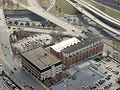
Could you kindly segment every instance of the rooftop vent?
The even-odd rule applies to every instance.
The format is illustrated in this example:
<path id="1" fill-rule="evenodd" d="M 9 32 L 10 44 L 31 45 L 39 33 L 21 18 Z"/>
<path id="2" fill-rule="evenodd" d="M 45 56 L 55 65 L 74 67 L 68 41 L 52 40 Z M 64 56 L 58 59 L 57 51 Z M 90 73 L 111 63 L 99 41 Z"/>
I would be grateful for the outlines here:
<path id="1" fill-rule="evenodd" d="M 44 54 L 44 56 L 47 56 L 48 55 L 46 51 Z"/>

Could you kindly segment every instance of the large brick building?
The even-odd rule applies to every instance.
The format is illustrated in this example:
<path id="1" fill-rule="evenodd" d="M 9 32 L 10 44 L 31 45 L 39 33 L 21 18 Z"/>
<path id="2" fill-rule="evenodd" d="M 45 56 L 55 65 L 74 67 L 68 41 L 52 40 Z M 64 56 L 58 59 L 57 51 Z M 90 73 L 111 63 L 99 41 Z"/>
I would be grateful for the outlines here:
<path id="1" fill-rule="evenodd" d="M 67 67 L 68 67 L 73 64 L 81 60 L 84 60 L 88 58 L 97 56 L 102 54 L 103 49 L 103 45 L 104 45 L 101 38 L 97 36 L 90 33 L 86 33 L 86 38 L 80 40 L 74 37 L 65 41 L 59 43 L 50 47 L 50 52 L 62 60 L 63 63 L 67 65 Z"/>

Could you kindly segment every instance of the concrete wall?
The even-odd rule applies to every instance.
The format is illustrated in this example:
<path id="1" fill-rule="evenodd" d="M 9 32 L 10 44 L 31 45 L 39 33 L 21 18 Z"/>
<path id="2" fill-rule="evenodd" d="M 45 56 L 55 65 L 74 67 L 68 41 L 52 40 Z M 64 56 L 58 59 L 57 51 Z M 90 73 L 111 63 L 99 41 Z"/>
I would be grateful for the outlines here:
<path id="1" fill-rule="evenodd" d="M 30 14 L 32 13 L 27 10 L 4 10 L 5 15 L 22 15 L 26 14 Z"/>

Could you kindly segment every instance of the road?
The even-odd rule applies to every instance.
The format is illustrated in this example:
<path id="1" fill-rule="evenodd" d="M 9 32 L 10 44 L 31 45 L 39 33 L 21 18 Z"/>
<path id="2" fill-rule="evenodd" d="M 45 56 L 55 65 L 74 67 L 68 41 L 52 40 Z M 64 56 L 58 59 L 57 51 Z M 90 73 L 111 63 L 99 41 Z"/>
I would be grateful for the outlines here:
<path id="1" fill-rule="evenodd" d="M 21 31 L 17 28 L 19 28 L 23 31 L 34 32 L 43 33 L 50 34 L 52 32 L 59 33 L 59 31 L 55 30 L 43 29 L 39 29 L 28 27 L 15 26 L 11 26 L 11 28 L 15 28 L 15 31 Z M 72 36 L 73 34 L 74 33 L 61 32 L 63 35 L 67 35 Z M 80 34 L 82 36 L 85 34 Z M 13 30 L 10 31 L 13 32 Z"/>
<path id="2" fill-rule="evenodd" d="M 13 56 L 10 44 L 9 37 L 9 35 L 13 32 L 9 30 L 11 29 L 8 29 L 6 24 L 3 11 L 2 7 L 0 7 L 0 13 L 1 11 L 0 16 L 0 63 L 3 64 L 4 69 L 5 67 L 6 72 L 7 72 L 14 78 L 18 81 L 24 86 L 25 85 L 31 85 L 36 88 L 34 89 L 37 90 L 45 90 L 45 88 L 37 82 L 34 80 L 36 79 L 34 79 L 24 71 L 21 69 L 20 64 L 20 60 L 13 58 Z M 12 68 L 16 67 L 17 69 L 17 71 L 16 71 Z M 30 88 L 26 88 L 26 90 L 31 90 Z M 12 70 L 14 73 L 13 75 L 11 72 Z"/>
<path id="3" fill-rule="evenodd" d="M 74 7 L 84 14 L 90 18 L 98 24 L 110 31 L 119 35 L 120 35 L 120 32 L 117 30 L 104 23 L 91 14 L 82 8 L 78 6 L 78 5 L 74 3 L 69 0 L 65 0 L 72 5 Z"/>
<path id="4" fill-rule="evenodd" d="M 95 7 L 85 1 L 81 0 L 75 0 L 77 3 L 88 9 L 96 14 L 109 21 L 119 26 L 120 26 L 120 21 L 108 15 Z"/>
<path id="5" fill-rule="evenodd" d="M 7 28 L 4 16 L 4 14 L 3 10 L 0 6 L 0 13 L 1 11 L 0 16 L 0 24 L 1 22 L 0 29 L 0 42 L 2 51 L 1 49 L 1 55 L 2 55 L 6 56 L 3 58 L 4 61 L 9 63 L 9 67 L 12 68 L 13 68 L 14 65 L 12 65 L 17 62 L 15 62 L 13 60 L 13 56 L 12 51 L 10 46 L 9 35 L 10 35 L 9 32 L 8 28 Z M 16 64 L 16 65 L 17 65 L 18 64 Z M 13 63 L 13 62 L 14 62 L 14 63 Z"/>
<path id="6" fill-rule="evenodd" d="M 39 5 L 37 1 L 35 0 L 27 0 L 29 6 L 34 7 L 38 7 Z M 54 6 L 56 1 L 54 0 L 49 0 L 50 4 L 49 8 L 47 8 L 47 11 L 50 11 L 53 6 Z"/>
<path id="7" fill-rule="evenodd" d="M 120 12 L 120 6 L 118 5 L 112 4 L 107 2 L 103 0 L 91 0 L 94 1 L 100 4 L 104 5 L 108 7 L 116 10 Z"/>
<path id="8" fill-rule="evenodd" d="M 17 4 L 18 2 L 20 6 L 38 15 L 48 20 L 61 27 L 66 30 L 67 33 L 73 33 L 73 36 L 80 36 L 80 35 L 82 31 L 83 30 L 81 30 L 73 25 L 70 24 L 60 19 L 55 16 L 52 15 L 42 8 L 40 6 L 36 7 L 32 7 L 26 6 L 20 3 L 15 0 L 10 0 Z M 74 29 L 75 32 L 73 32 Z"/>
<path id="9" fill-rule="evenodd" d="M 35 0 L 27 0 L 29 6 L 34 7 L 38 7 L 39 5 L 37 1 Z"/>
<path id="10" fill-rule="evenodd" d="M 50 11 L 52 9 L 56 2 L 56 0 L 49 0 L 50 4 L 49 8 L 47 8 L 47 11 Z"/>

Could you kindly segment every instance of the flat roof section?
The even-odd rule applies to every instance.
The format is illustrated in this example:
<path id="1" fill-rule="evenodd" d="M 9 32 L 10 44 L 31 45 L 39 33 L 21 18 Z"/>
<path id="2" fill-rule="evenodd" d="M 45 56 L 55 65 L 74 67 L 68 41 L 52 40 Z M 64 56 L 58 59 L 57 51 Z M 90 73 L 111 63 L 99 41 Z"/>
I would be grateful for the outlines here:
<path id="1" fill-rule="evenodd" d="M 81 41 L 74 37 L 69 39 L 59 43 L 52 46 L 50 47 L 53 49 L 57 52 L 59 52 L 67 47 L 71 46 L 72 45 L 76 44 Z"/>
<path id="2" fill-rule="evenodd" d="M 48 53 L 43 49 L 40 47 L 39 48 L 32 50 L 28 52 L 22 54 L 22 56 L 23 56 L 32 63 L 36 66 L 41 70 L 42 70 L 48 67 L 57 63 L 61 62 L 61 61 L 57 59 L 57 58 L 52 55 Z"/>
<path id="3" fill-rule="evenodd" d="M 68 54 L 77 50 L 81 48 L 83 48 L 89 45 L 94 44 L 94 43 L 99 41 L 102 40 L 100 37 L 93 34 L 87 32 L 86 35 L 88 37 L 82 40 L 76 44 L 72 45 L 69 47 L 64 48 L 63 51 Z"/>

